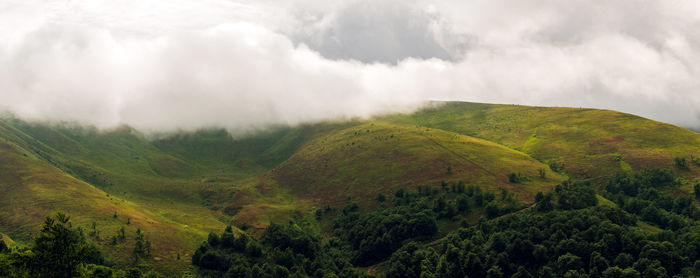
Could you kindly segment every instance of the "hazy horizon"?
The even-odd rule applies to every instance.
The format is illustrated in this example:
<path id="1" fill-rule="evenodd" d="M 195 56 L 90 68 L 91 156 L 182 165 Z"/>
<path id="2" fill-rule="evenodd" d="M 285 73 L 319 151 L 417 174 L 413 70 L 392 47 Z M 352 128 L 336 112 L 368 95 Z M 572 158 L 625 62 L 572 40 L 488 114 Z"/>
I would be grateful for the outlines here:
<path id="1" fill-rule="evenodd" d="M 0 109 L 27 120 L 76 122 L 109 129 L 124 124 L 142 130 L 163 132 L 211 127 L 248 131 L 262 126 L 294 124 L 413 111 L 428 100 L 459 101 L 547 106 L 587 107 L 617 110 L 698 130 L 700 126 L 700 32 L 700 3 L 693 1 L 619 1 L 607 3 L 588 1 L 422 1 L 324 1 L 308 0 L 286 1 L 148 1 L 7 1 L 0 4 Z"/>

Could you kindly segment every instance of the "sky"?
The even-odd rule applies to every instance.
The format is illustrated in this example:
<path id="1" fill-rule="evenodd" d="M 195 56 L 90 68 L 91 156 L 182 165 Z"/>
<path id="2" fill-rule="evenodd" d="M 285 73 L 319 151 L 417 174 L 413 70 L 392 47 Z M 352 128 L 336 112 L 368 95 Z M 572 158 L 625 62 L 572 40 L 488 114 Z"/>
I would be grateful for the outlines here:
<path id="1" fill-rule="evenodd" d="M 464 101 L 547 106 L 587 107 L 617 110 L 700 130 L 700 0 L 628 0 L 606 1 L 580 0 L 385 0 L 238 0 L 123 0 L 59 1 L 7 0 L 0 2 L 0 109 L 27 120 L 78 122 L 108 129 L 124 124 L 146 131 L 170 131 L 222 126 L 231 130 L 249 130 L 272 125 L 288 125 L 414 111 L 430 100 Z"/>

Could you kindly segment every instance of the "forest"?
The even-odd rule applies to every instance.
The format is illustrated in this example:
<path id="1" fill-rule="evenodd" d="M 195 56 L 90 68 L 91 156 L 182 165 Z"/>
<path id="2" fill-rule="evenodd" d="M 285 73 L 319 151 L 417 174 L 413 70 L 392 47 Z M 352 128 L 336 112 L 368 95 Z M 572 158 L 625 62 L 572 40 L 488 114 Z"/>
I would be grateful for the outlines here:
<path id="1" fill-rule="evenodd" d="M 220 246 L 212 249 L 212 240 L 217 243 L 218 235 L 214 234 L 197 251 L 216 257 L 217 265 L 194 261 L 202 273 L 211 277 L 260 277 L 266 275 L 277 277 L 357 277 L 368 276 L 391 277 L 692 277 L 700 275 L 700 211 L 689 196 L 673 197 L 660 189 L 676 186 L 677 179 L 671 170 L 652 169 L 632 174 L 620 173 L 606 183 L 602 193 L 615 204 L 600 204 L 596 189 L 588 182 L 564 182 L 549 193 L 537 195 L 536 202 L 532 207 L 519 210 L 510 192 L 503 190 L 499 199 L 491 192 L 483 192 L 477 187 L 464 186 L 419 187 L 415 193 L 400 189 L 395 192 L 390 206 L 383 206 L 376 211 L 361 213 L 357 204 L 351 202 L 343 208 L 342 215 L 335 220 L 333 237 L 325 241 L 318 235 L 293 222 L 282 225 L 271 225 L 261 242 L 262 250 L 255 259 L 243 259 L 244 249 Z M 476 225 L 459 229 L 436 241 L 431 241 L 438 231 L 437 220 L 479 209 L 485 214 Z M 378 264 L 385 266 L 385 271 L 373 275 L 361 272 L 356 268 Z M 639 227 L 641 221 L 653 225 L 651 232 Z M 386 202 L 386 197 L 377 197 L 378 202 Z M 259 246 L 255 239 L 250 238 L 252 245 Z"/>
<path id="2" fill-rule="evenodd" d="M 220 233 L 212 232 L 192 255 L 193 276 L 206 277 L 692 277 L 700 275 L 700 210 L 688 195 L 672 196 L 665 190 L 677 186 L 678 179 L 671 170 L 654 169 L 631 173 L 620 172 L 606 182 L 599 193 L 591 183 L 565 181 L 550 192 L 537 194 L 535 203 L 529 206 L 518 203 L 515 194 L 502 189 L 498 195 L 460 182 L 442 183 L 438 186 L 421 185 L 413 191 L 400 188 L 389 198 L 381 194 L 376 197 L 379 209 L 367 211 L 351 200 L 334 216 L 330 208 L 316 211 L 314 221 L 303 220 L 272 224 L 258 237 L 230 226 Z M 139 267 L 138 260 L 149 255 L 143 244 L 135 247 L 133 267 L 119 268 L 106 260 L 99 249 L 86 238 L 82 227 L 73 227 L 69 216 L 61 212 L 48 217 L 29 248 L 9 248 L 0 240 L 0 277 L 164 277 L 154 270 Z M 460 223 L 462 227 L 439 238 L 439 221 L 452 221 L 472 212 L 483 213 L 476 226 Z M 333 235 L 325 236 L 315 228 L 322 217 L 333 217 Z M 139 229 L 137 237 L 144 238 Z"/>

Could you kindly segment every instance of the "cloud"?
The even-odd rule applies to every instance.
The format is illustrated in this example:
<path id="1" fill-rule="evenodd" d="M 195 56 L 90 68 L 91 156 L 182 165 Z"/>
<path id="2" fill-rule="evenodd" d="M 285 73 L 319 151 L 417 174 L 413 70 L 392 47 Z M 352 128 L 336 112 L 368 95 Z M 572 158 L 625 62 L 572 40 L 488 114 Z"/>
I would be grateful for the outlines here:
<path id="1" fill-rule="evenodd" d="M 693 1 L 619 1 L 604 3 L 582 0 L 562 2 L 538 0 L 510 1 L 315 1 L 172 1 L 8 2 L 0 5 L 0 107 L 27 119 L 80 122 L 106 128 L 125 123 L 143 130 L 164 131 L 222 126 L 233 130 L 248 130 L 267 125 L 290 124 L 415 110 L 427 100 L 452 100 L 615 109 L 689 127 L 700 127 L 700 82 L 697 78 L 700 61 L 700 7 Z"/>
<path id="2" fill-rule="evenodd" d="M 353 59 L 368 63 L 377 62 L 394 64 L 408 57 L 424 59 L 435 58 L 446 60 L 451 60 L 450 54 L 439 44 L 436 30 L 439 18 L 435 15 L 414 5 L 409 5 L 404 1 L 397 0 L 379 1 L 364 0 L 350 2 L 346 5 L 325 15 L 317 22 L 310 22 L 309 26 L 298 31 L 297 40 L 320 52 L 324 57 L 332 59 Z"/>

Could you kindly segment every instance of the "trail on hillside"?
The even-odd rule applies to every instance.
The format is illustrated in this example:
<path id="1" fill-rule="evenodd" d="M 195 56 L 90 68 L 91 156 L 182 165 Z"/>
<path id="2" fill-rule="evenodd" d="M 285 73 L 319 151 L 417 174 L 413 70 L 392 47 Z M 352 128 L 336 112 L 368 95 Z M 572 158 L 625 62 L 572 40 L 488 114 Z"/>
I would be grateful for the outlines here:
<path id="1" fill-rule="evenodd" d="M 466 161 L 471 164 L 489 174 L 493 176 L 497 176 L 495 174 L 477 163 L 473 161 L 467 157 L 441 144 L 437 141 L 432 138 L 431 137 L 424 134 L 420 134 L 429 140 L 439 147 Z"/>

